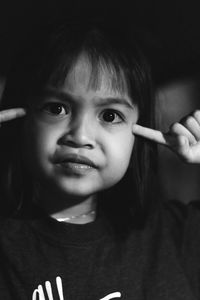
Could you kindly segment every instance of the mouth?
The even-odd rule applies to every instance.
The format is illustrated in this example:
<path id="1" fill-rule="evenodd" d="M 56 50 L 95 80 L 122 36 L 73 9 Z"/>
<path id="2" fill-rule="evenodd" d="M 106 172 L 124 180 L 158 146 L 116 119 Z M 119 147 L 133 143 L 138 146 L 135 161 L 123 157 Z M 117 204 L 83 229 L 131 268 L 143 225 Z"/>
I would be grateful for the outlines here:
<path id="1" fill-rule="evenodd" d="M 69 173 L 73 173 L 78 175 L 80 174 L 84 174 L 94 169 L 97 169 L 97 166 L 93 161 L 86 157 L 81 155 L 73 154 L 69 154 L 64 156 L 59 157 L 56 161 L 56 164 L 60 165 L 63 168 Z"/>

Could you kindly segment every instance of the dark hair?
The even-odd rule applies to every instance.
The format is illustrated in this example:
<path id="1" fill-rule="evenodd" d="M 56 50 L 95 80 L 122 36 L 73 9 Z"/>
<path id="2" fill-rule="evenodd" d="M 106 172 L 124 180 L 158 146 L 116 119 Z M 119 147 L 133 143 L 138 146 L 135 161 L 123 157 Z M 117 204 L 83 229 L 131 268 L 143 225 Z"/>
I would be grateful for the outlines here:
<path id="1" fill-rule="evenodd" d="M 125 78 L 129 94 L 139 109 L 139 123 L 144 126 L 154 128 L 154 98 L 152 94 L 152 88 L 150 68 L 139 46 L 139 37 L 128 28 L 116 27 L 99 23 L 71 24 L 62 23 L 57 26 L 50 26 L 34 37 L 31 42 L 27 42 L 25 46 L 25 51 L 16 58 L 9 72 L 5 89 L 2 101 L 1 109 L 13 107 L 27 107 L 33 101 L 34 97 L 41 93 L 44 86 L 49 83 L 55 86 L 62 85 L 66 77 L 68 72 L 81 53 L 85 53 L 88 57 L 92 66 L 92 72 L 91 83 L 94 87 L 98 85 L 98 80 L 99 68 L 102 67 L 112 71 L 114 75 L 112 82 L 113 88 L 123 90 L 124 86 L 123 78 Z M 124 216 L 128 217 L 134 211 L 135 216 L 138 216 L 138 220 L 142 220 L 147 205 L 144 201 L 150 202 L 152 191 L 152 179 L 155 163 L 155 146 L 150 142 L 136 136 L 136 138 L 130 166 L 124 178 L 116 187 L 117 194 L 122 196 L 119 192 L 130 186 L 134 187 L 134 194 L 131 190 L 126 190 L 126 197 L 123 193 L 123 205 L 120 203 L 120 196 L 117 203 L 115 199 L 116 214 L 122 215 L 122 205 L 124 208 Z M 11 199 L 17 203 L 30 194 L 31 188 L 31 184 L 24 175 L 21 167 L 20 134 L 20 127 L 23 121 L 22 118 L 5 124 L 0 131 L 1 141 L 6 140 L 3 144 L 1 159 L 1 184 L 4 189 L 6 199 Z M 104 208 L 109 211 L 109 205 L 105 204 Z M 117 205 L 119 205 L 119 209 L 117 213 Z"/>

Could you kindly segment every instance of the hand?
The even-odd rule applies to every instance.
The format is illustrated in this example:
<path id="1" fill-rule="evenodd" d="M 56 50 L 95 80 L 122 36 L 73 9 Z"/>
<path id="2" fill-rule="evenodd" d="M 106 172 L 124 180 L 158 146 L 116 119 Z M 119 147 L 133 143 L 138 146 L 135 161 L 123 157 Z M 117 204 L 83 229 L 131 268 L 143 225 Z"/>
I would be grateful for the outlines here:
<path id="1" fill-rule="evenodd" d="M 3 122 L 9 121 L 17 118 L 22 117 L 26 115 L 26 113 L 25 109 L 21 108 L 12 108 L 14 109 L 9 109 L 1 111 L 0 112 L 0 125 Z"/>
<path id="2" fill-rule="evenodd" d="M 151 140 L 158 143 L 168 147 L 173 151 L 186 162 L 193 163 L 200 163 L 200 110 L 198 110 L 187 116 L 178 122 L 172 125 L 167 133 L 163 133 L 159 131 L 148 128 L 143 127 L 137 124 L 133 124 L 133 134 L 135 134 Z"/>

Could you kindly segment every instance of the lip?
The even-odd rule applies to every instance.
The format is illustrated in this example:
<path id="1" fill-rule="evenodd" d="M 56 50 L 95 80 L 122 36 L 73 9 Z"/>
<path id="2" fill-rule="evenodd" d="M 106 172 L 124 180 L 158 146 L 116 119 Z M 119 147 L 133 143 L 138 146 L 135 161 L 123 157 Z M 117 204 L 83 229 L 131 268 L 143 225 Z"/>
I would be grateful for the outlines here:
<path id="1" fill-rule="evenodd" d="M 84 156 L 76 154 L 66 154 L 61 156 L 56 159 L 56 163 L 58 164 L 69 165 L 80 166 L 80 168 L 97 168 L 97 165 L 90 159 Z"/>

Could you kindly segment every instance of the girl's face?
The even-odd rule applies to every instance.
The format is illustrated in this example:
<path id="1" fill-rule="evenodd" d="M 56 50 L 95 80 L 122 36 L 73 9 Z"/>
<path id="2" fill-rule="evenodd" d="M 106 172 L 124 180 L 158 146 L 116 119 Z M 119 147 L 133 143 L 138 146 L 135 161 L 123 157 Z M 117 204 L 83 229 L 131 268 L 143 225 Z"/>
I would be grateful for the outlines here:
<path id="1" fill-rule="evenodd" d="M 128 93 L 124 93 L 114 90 L 111 83 L 112 79 L 112 74 L 107 71 L 102 70 L 100 78 L 101 82 L 98 88 L 93 88 L 90 83 L 91 77 L 91 66 L 86 56 L 81 55 L 74 66 L 69 73 L 62 87 L 58 88 L 47 86 L 43 95 L 28 113 L 24 126 L 25 136 L 24 140 L 25 146 L 25 163 L 35 179 L 43 185 L 47 187 L 47 192 L 51 195 L 52 190 L 59 192 L 63 195 L 80 198 L 94 195 L 98 192 L 113 186 L 123 177 L 128 167 L 134 143 L 134 136 L 132 133 L 132 125 L 138 120 L 138 114 L 137 107 L 133 105 Z"/>

